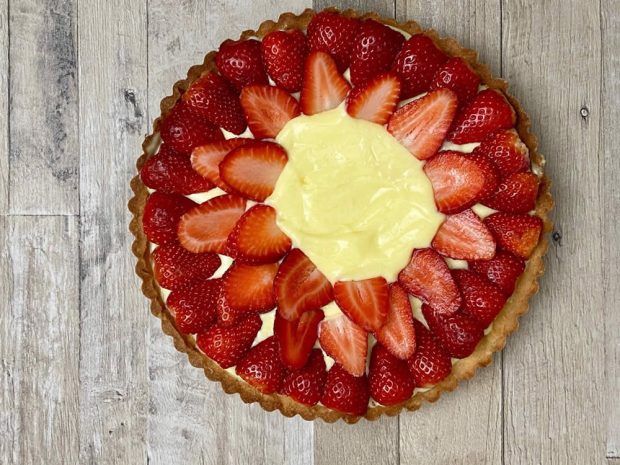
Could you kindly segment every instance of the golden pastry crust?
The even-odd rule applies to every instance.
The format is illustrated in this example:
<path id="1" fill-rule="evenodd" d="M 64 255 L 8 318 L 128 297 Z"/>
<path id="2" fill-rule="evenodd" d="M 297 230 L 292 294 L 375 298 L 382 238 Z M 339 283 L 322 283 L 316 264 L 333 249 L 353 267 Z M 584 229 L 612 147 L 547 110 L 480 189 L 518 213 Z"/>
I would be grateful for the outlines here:
<path id="1" fill-rule="evenodd" d="M 173 338 L 175 346 L 179 351 L 186 353 L 192 365 L 203 369 L 209 379 L 220 382 L 224 391 L 229 394 L 238 393 L 245 403 L 257 402 L 267 411 L 280 410 L 283 415 L 291 417 L 297 414 L 307 420 L 322 419 L 328 423 L 341 419 L 348 423 L 356 423 L 362 417 L 343 414 L 320 405 L 309 407 L 299 403 L 288 397 L 276 394 L 269 395 L 263 394 L 247 383 L 225 370 L 198 350 L 194 337 L 181 334 L 176 328 L 174 318 L 167 309 L 154 276 L 150 256 L 149 244 L 142 228 L 142 214 L 149 193 L 137 174 L 130 183 L 134 194 L 128 205 L 133 217 L 130 224 L 130 231 L 135 235 L 132 250 L 137 259 L 136 272 L 142 280 L 142 292 L 151 300 L 151 312 L 160 319 L 163 331 Z M 541 174 L 541 183 L 535 212 L 544 222 L 544 229 L 539 242 L 516 285 L 515 291 L 493 323 L 490 331 L 484 337 L 470 356 L 455 363 L 451 375 L 428 390 L 416 393 L 412 398 L 398 405 L 386 407 L 381 405 L 370 407 L 364 417 L 372 421 L 383 415 L 393 416 L 399 414 L 403 408 L 416 411 L 425 401 L 435 402 L 443 392 L 454 390 L 460 381 L 474 376 L 476 370 L 491 363 L 493 354 L 503 349 L 508 336 L 518 328 L 518 318 L 528 310 L 528 299 L 539 290 L 538 279 L 544 272 L 543 258 L 548 248 L 547 233 L 553 228 L 548 215 L 553 206 L 549 179 Z M 381 17 L 373 13 L 361 14 L 351 9 L 341 13 L 347 16 L 374 19 L 412 34 L 422 32 L 431 38 L 435 44 L 450 55 L 462 57 L 478 72 L 483 83 L 489 87 L 502 90 L 516 110 L 518 117 L 516 129 L 529 150 L 532 163 L 542 170 L 545 160 L 538 150 L 537 139 L 530 131 L 530 120 L 517 99 L 507 93 L 507 82 L 493 76 L 488 66 L 479 62 L 475 51 L 461 47 L 453 38 L 439 36 L 436 31 L 422 29 L 414 20 L 403 23 Z M 215 51 L 206 54 L 203 64 L 190 67 L 186 79 L 174 83 L 172 95 L 165 97 L 161 103 L 161 116 L 154 121 L 154 132 L 146 137 L 142 146 L 143 152 L 137 162 L 138 172 L 149 157 L 156 152 L 160 140 L 158 130 L 161 118 L 167 114 L 190 84 L 203 74 L 215 69 Z M 239 38 L 263 37 L 271 31 L 283 29 L 305 29 L 316 12 L 308 8 L 301 14 L 283 13 L 277 22 L 271 21 L 262 22 L 257 31 L 244 31 Z"/>

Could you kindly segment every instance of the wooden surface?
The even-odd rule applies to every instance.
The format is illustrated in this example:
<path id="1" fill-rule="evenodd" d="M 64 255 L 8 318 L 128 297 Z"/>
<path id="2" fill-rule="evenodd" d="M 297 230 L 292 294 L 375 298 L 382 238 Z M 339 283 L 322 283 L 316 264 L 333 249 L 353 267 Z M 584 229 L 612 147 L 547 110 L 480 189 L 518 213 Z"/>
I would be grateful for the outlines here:
<path id="1" fill-rule="evenodd" d="M 150 315 L 133 270 L 126 204 L 140 143 L 174 81 L 224 39 L 286 10 L 300 12 L 311 0 L 186 0 L 177 3 L 164 0 L 0 0 L 0 364 L 2 371 L 0 401 L 0 464 L 316 464 L 361 463 L 384 464 L 620 464 L 620 273 L 620 225 L 620 132 L 620 0 L 451 0 L 341 1 L 336 6 L 373 10 L 400 20 L 414 19 L 477 49 L 495 72 L 504 76 L 531 116 L 554 186 L 556 228 L 541 288 L 517 332 L 491 366 L 434 405 L 401 416 L 353 426 L 287 419 L 224 394 L 178 353 Z M 331 4 L 316 0 L 316 9 Z"/>

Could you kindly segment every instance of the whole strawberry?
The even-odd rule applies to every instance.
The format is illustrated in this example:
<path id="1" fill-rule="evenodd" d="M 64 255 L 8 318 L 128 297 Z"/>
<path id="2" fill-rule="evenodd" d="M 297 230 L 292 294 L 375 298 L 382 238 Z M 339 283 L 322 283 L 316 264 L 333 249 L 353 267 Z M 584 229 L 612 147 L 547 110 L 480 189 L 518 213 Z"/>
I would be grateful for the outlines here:
<path id="1" fill-rule="evenodd" d="M 529 153 L 528 149 L 519 137 L 518 133 L 513 129 L 494 132 L 489 134 L 475 150 L 474 153 L 482 154 L 493 161 L 502 177 L 506 177 L 514 173 L 525 171 L 530 167 Z"/>
<path id="2" fill-rule="evenodd" d="M 228 39 L 221 44 L 216 57 L 216 65 L 220 73 L 238 90 L 250 84 L 265 84 L 268 82 L 263 63 L 261 51 L 261 42 L 254 40 L 243 40 L 235 41 Z"/>
<path id="3" fill-rule="evenodd" d="M 158 192 L 154 192 L 148 198 L 144 209 L 143 218 L 143 229 L 148 240 L 153 243 L 160 245 L 177 241 L 177 229 L 181 216 L 190 209 L 196 206 L 196 203 L 186 197 L 176 194 L 166 194 Z"/>
<path id="4" fill-rule="evenodd" d="M 430 89 L 448 88 L 457 94 L 459 101 L 459 106 L 462 107 L 469 103 L 478 92 L 478 88 L 480 83 L 480 78 L 474 70 L 468 65 L 466 61 L 459 57 L 455 57 L 449 59 L 442 67 L 438 69 L 430 83 Z"/>
<path id="5" fill-rule="evenodd" d="M 177 153 L 188 154 L 196 147 L 210 142 L 224 139 L 222 132 L 207 119 L 190 111 L 188 107 L 182 102 L 178 102 L 173 108 L 161 121 L 159 127 L 161 137 L 165 145 Z"/>
<path id="6" fill-rule="evenodd" d="M 456 358 L 464 358 L 472 354 L 478 343 L 483 338 L 483 327 L 475 318 L 465 313 L 460 311 L 454 314 L 446 316 L 438 313 L 425 303 L 422 307 L 422 312 L 431 329 L 449 355 Z"/>
<path id="7" fill-rule="evenodd" d="M 201 333 L 207 331 L 215 320 L 216 314 L 216 301 L 219 290 L 219 280 L 206 280 L 199 283 L 173 290 L 167 298 L 166 303 L 171 312 L 174 314 L 177 327 L 182 334 L 192 334 Z"/>
<path id="8" fill-rule="evenodd" d="M 504 249 L 522 258 L 527 259 L 531 255 L 539 240 L 543 225 L 541 218 L 537 216 L 524 214 L 514 214 L 499 212 L 491 215 L 484 219 L 484 223 L 488 228 L 496 239 L 499 246 Z"/>
<path id="9" fill-rule="evenodd" d="M 280 359 L 278 343 L 275 337 L 272 336 L 259 343 L 251 349 L 248 353 L 237 365 L 235 371 L 240 377 L 263 393 L 269 394 L 277 391 L 281 386 L 284 378 L 285 368 Z"/>
<path id="10" fill-rule="evenodd" d="M 360 24 L 359 20 L 346 17 L 338 13 L 324 11 L 317 14 L 309 23 L 307 29 L 307 38 L 310 50 L 315 51 L 322 51 L 330 54 L 336 63 L 338 71 L 342 73 L 349 67 L 353 42 Z"/>
<path id="11" fill-rule="evenodd" d="M 381 344 L 377 343 L 373 348 L 371 355 L 369 373 L 368 379 L 369 383 L 370 393 L 373 399 L 384 405 L 395 405 L 408 399 L 412 396 L 415 385 L 414 381 L 408 369 L 406 361 L 396 358 Z"/>
<path id="12" fill-rule="evenodd" d="M 285 377 L 280 392 L 303 404 L 312 406 L 318 403 L 321 398 L 327 375 L 326 367 L 322 351 L 319 349 L 313 349 L 306 364 L 301 368 L 290 371 Z"/>
<path id="13" fill-rule="evenodd" d="M 366 375 L 355 377 L 350 374 L 337 363 L 332 366 L 328 373 L 323 395 L 320 401 L 327 407 L 350 415 L 359 416 L 364 415 L 367 411 L 370 394 Z"/>
<path id="14" fill-rule="evenodd" d="M 510 213 L 527 213 L 535 208 L 539 185 L 539 179 L 534 173 L 530 172 L 513 173 L 505 178 L 499 185 L 494 194 L 483 201 L 483 204 L 493 209 Z"/>
<path id="15" fill-rule="evenodd" d="M 155 278 L 161 287 L 172 290 L 182 287 L 192 282 L 200 281 L 211 277 L 220 266 L 221 261 L 218 255 L 213 253 L 200 253 L 196 254 L 188 251 L 175 242 L 157 247 L 153 254 L 153 265 Z"/>
<path id="16" fill-rule="evenodd" d="M 453 276 L 460 290 L 463 297 L 463 311 L 477 319 L 484 328 L 488 327 L 503 307 L 506 301 L 506 297 L 500 288 L 475 272 L 463 269 L 452 270 Z"/>
<path id="17" fill-rule="evenodd" d="M 275 31 L 265 36 L 262 42 L 262 55 L 268 73 L 278 87 L 289 92 L 296 92 L 301 89 L 303 74 L 304 63 L 308 50 L 305 34 L 298 30 L 289 30 L 287 31 Z"/>
<path id="18" fill-rule="evenodd" d="M 501 288 L 508 297 L 513 293 L 516 281 L 523 272 L 525 267 L 525 261 L 505 251 L 498 251 L 495 257 L 489 260 L 474 261 L 469 264 L 471 269 L 480 275 L 484 277 Z"/>
<path id="19" fill-rule="evenodd" d="M 414 324 L 416 337 L 416 351 L 407 361 L 408 367 L 416 386 L 421 387 L 429 387 L 439 382 L 449 375 L 452 369 L 451 359 L 436 339 L 434 335 L 418 320 L 414 320 Z"/>

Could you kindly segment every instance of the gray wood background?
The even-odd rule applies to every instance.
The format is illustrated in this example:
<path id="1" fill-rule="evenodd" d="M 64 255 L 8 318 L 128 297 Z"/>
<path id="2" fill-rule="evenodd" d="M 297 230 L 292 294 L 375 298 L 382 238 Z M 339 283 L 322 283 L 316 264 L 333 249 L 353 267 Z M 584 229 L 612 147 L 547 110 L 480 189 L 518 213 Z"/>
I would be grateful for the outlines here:
<path id="1" fill-rule="evenodd" d="M 395 418 L 354 425 L 311 423 L 267 413 L 224 393 L 189 364 L 160 331 L 134 276 L 126 204 L 140 144 L 172 83 L 224 39 L 284 12 L 328 6 L 329 1 L 291 0 L 0 0 L 0 464 L 332 464 L 336 463 L 409 464 L 620 464 L 620 238 L 620 0 L 354 0 L 334 2 L 336 6 L 372 10 L 399 20 L 414 19 L 477 49 L 496 74 L 504 76 L 531 115 L 554 185 L 556 226 L 541 289 L 516 334 L 490 367 L 433 406 Z"/>

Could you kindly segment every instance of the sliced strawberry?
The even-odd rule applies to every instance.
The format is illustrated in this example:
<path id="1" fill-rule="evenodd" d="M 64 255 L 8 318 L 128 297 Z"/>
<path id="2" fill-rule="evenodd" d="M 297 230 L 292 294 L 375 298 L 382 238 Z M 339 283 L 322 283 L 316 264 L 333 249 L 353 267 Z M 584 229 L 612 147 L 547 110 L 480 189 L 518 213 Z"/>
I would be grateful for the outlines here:
<path id="1" fill-rule="evenodd" d="M 473 154 L 467 155 L 453 151 L 442 151 L 425 164 L 424 171 L 431 182 L 437 207 L 443 213 L 456 213 L 469 208 L 479 201 L 492 194 L 498 186 L 499 178 L 494 166 L 489 160 L 482 156 Z"/>
<path id="2" fill-rule="evenodd" d="M 304 311 L 323 307 L 333 300 L 333 290 L 329 281 L 299 249 L 293 249 L 285 258 L 280 265 L 274 284 L 277 299 L 278 311 L 284 318 L 290 321 L 298 319 Z"/>
<path id="3" fill-rule="evenodd" d="M 185 213 L 178 224 L 178 237 L 181 244 L 188 250 L 195 253 L 208 252 L 225 253 L 225 247 L 228 236 L 245 210 L 245 200 L 235 195 L 222 195 L 208 200 Z"/>
<path id="4" fill-rule="evenodd" d="M 494 132 L 488 135 L 474 151 L 474 153 L 478 153 L 485 156 L 494 162 L 501 176 L 504 178 L 514 173 L 520 172 L 528 170 L 530 165 L 529 152 L 527 147 L 521 140 L 517 132 L 513 128 L 508 130 Z"/>
<path id="5" fill-rule="evenodd" d="M 434 249 L 441 254 L 454 259 L 471 260 L 484 260 L 492 258 L 495 254 L 496 245 L 493 236 L 477 215 L 470 208 L 460 213 L 448 216 L 437 232 L 431 244 Z"/>
<path id="6" fill-rule="evenodd" d="M 463 107 L 471 101 L 478 92 L 480 82 L 480 78 L 476 72 L 469 66 L 465 60 L 459 57 L 455 57 L 449 59 L 436 73 L 430 83 L 430 89 L 448 88 L 456 94 L 459 100 L 459 106 Z"/>
<path id="7" fill-rule="evenodd" d="M 493 209 L 511 213 L 526 213 L 535 209 L 539 185 L 539 180 L 537 176 L 531 172 L 521 172 L 510 175 L 501 182 L 493 195 L 484 200 L 483 204 Z"/>
<path id="8" fill-rule="evenodd" d="M 220 129 L 205 118 L 197 115 L 190 111 L 186 104 L 182 102 L 178 102 L 174 107 L 161 121 L 159 128 L 160 134 L 164 144 L 178 153 L 187 154 L 191 152 L 195 147 L 213 141 L 222 140 L 224 137 Z"/>
<path id="9" fill-rule="evenodd" d="M 144 208 L 143 219 L 143 229 L 148 240 L 153 243 L 163 245 L 177 240 L 177 226 L 183 214 L 197 205 L 195 202 L 183 196 L 176 194 L 168 194 L 153 192 L 148 198 Z"/>
<path id="10" fill-rule="evenodd" d="M 190 159 L 193 169 L 199 174 L 221 189 L 232 194 L 233 189 L 220 179 L 219 164 L 229 152 L 245 144 L 249 144 L 253 143 L 254 139 L 240 138 L 234 138 L 228 140 L 213 142 L 196 147 L 192 152 Z"/>
<path id="11" fill-rule="evenodd" d="M 389 290 L 389 309 L 385 323 L 375 334 L 376 339 L 392 353 L 396 357 L 400 359 L 407 359 L 414 353 L 416 346 L 416 340 L 414 331 L 412 310 L 408 295 L 401 285 L 397 283 L 390 284 Z"/>
<path id="12" fill-rule="evenodd" d="M 331 56 L 324 52 L 314 51 L 309 53 L 306 59 L 304 70 L 304 76 L 300 99 L 301 110 L 307 115 L 311 115 L 332 109 L 337 107 L 345 98 L 350 89 L 350 85 L 338 71 L 336 64 Z"/>
<path id="13" fill-rule="evenodd" d="M 506 297 L 499 287 L 472 271 L 461 269 L 457 269 L 452 271 L 453 276 L 460 290 L 463 297 L 463 311 L 477 319 L 481 324 L 485 328 L 490 325 L 497 315 L 502 309 L 506 301 Z"/>
<path id="14" fill-rule="evenodd" d="M 296 401 L 309 406 L 316 405 L 323 395 L 323 390 L 327 376 L 326 367 L 322 351 L 319 349 L 312 349 L 308 361 L 303 367 L 290 371 L 285 377 L 279 393 L 289 396 Z"/>
<path id="15" fill-rule="evenodd" d="M 235 41 L 228 39 L 222 43 L 216 56 L 216 65 L 220 73 L 238 90 L 250 84 L 267 84 L 268 81 L 263 62 L 261 50 L 261 42 L 252 39 Z"/>
<path id="16" fill-rule="evenodd" d="M 345 315 L 340 315 L 339 317 L 330 320 L 322 321 L 319 326 L 319 338 L 320 344 L 325 352 L 345 368 L 350 373 L 354 376 L 362 376 L 365 371 L 368 342 L 368 336 L 367 332 L 353 322 Z"/>
<path id="17" fill-rule="evenodd" d="M 303 68 L 308 49 L 305 35 L 299 30 L 292 29 L 284 31 L 274 31 L 265 36 L 262 41 L 262 53 L 266 68 L 270 76 L 278 87 L 289 92 L 296 92 L 301 89 L 303 74 Z"/>
<path id="18" fill-rule="evenodd" d="M 246 355 L 262 325 L 262 321 L 259 315 L 255 313 L 251 313 L 246 316 L 240 321 L 238 325 L 231 327 L 224 327 L 219 324 L 212 325 L 206 332 L 198 334 L 196 342 L 200 350 L 216 362 L 223 368 L 228 368 L 235 365 Z"/>
<path id="19" fill-rule="evenodd" d="M 354 86 L 361 86 L 376 76 L 385 72 L 389 71 L 391 66 L 405 39 L 402 34 L 394 30 L 383 24 L 371 19 L 366 19 L 361 22 L 356 34 L 351 51 L 351 60 L 350 67 L 351 81 Z"/>
<path id="20" fill-rule="evenodd" d="M 426 388 L 438 383 L 448 376 L 452 369 L 452 365 L 450 357 L 441 346 L 432 333 L 418 320 L 414 320 L 414 324 L 417 344 L 415 352 L 412 357 L 407 360 L 409 370 L 414 380 L 416 386 Z"/>
<path id="21" fill-rule="evenodd" d="M 385 278 L 379 277 L 355 281 L 339 281 L 334 284 L 334 298 L 337 304 L 350 319 L 367 331 L 372 332 L 379 330 L 383 325 L 385 321 L 389 307 L 389 289 Z"/>
<path id="22" fill-rule="evenodd" d="M 278 178 L 288 160 L 285 150 L 278 144 L 271 142 L 257 142 L 250 144 L 243 145 L 229 152 L 219 164 L 220 176 L 222 180 L 239 194 L 249 199 L 257 201 L 263 201 L 272 193 Z"/>
<path id="23" fill-rule="evenodd" d="M 387 128 L 390 133 L 418 159 L 424 160 L 434 155 L 440 148 L 450 127 L 456 111 L 458 102 L 456 95 L 450 89 L 439 89 L 407 104 L 397 110 L 390 119 Z"/>
<path id="24" fill-rule="evenodd" d="M 274 393 L 279 390 L 283 382 L 286 369 L 280 360 L 279 349 L 277 340 L 273 336 L 266 339 L 250 349 L 246 356 L 238 363 L 235 370 L 238 375 L 261 392 L 268 394 Z"/>
<path id="25" fill-rule="evenodd" d="M 499 246 L 504 249 L 522 258 L 527 259 L 531 255 L 539 240 L 543 225 L 542 220 L 537 216 L 532 216 L 525 214 L 514 214 L 499 212 L 491 215 L 484 219 L 484 223 L 489 229 L 496 239 Z"/>
<path id="26" fill-rule="evenodd" d="M 280 345 L 281 357 L 283 363 L 290 368 L 302 368 L 307 362 L 318 335 L 318 326 L 325 316 L 322 310 L 317 309 L 305 312 L 298 320 L 290 321 L 283 319 L 280 314 L 276 314 L 274 325 L 274 333 Z"/>
<path id="27" fill-rule="evenodd" d="M 231 308 L 238 312 L 265 312 L 275 308 L 275 297 L 273 287 L 273 282 L 278 269 L 278 264 L 270 264 L 255 266 L 247 265 L 235 262 L 226 272 L 222 279 L 225 300 Z"/>
<path id="28" fill-rule="evenodd" d="M 349 18 L 334 12 L 322 11 L 313 17 L 307 28 L 307 37 L 310 49 L 313 51 L 320 51 L 328 53 L 332 56 L 337 65 L 338 69 L 342 74 L 349 66 L 353 41 L 356 36 L 360 21 L 355 18 Z"/>
<path id="29" fill-rule="evenodd" d="M 349 415 L 360 416 L 366 413 L 370 396 L 367 377 L 363 374 L 358 377 L 352 375 L 336 362 L 328 372 L 323 395 L 321 399 L 322 404 L 331 409 L 336 410 Z"/>
<path id="30" fill-rule="evenodd" d="M 285 91 L 281 89 L 267 85 L 251 85 L 243 89 L 240 96 L 241 105 L 244 113 L 247 119 L 248 125 L 253 135 L 258 139 L 271 138 L 275 138 L 280 131 L 289 120 L 299 115 L 300 111 L 298 102 L 289 94 Z"/>
<path id="31" fill-rule="evenodd" d="M 369 81 L 366 85 L 354 88 L 349 95 L 347 101 L 347 112 L 353 117 L 370 121 L 382 125 L 386 124 L 392 115 L 399 100 L 400 90 L 401 86 L 400 81 L 394 74 L 386 73 L 378 76 Z"/>
<path id="32" fill-rule="evenodd" d="M 428 36 L 420 33 L 414 35 L 405 41 L 397 56 L 396 57 L 392 68 L 401 79 L 403 84 L 402 95 L 403 99 L 409 98 L 425 92 L 429 90 L 431 82 L 436 73 L 448 59 L 447 55 L 438 48 Z"/>
<path id="33" fill-rule="evenodd" d="M 206 332 L 215 320 L 216 316 L 216 302 L 219 289 L 219 280 L 204 280 L 204 281 L 172 291 L 167 298 L 166 303 L 171 312 L 175 317 L 176 324 L 179 331 L 184 334 L 192 334 Z"/>
<path id="34" fill-rule="evenodd" d="M 140 171 L 140 175 L 143 183 L 148 187 L 166 193 L 177 193 L 185 195 L 200 192 L 205 192 L 210 190 L 213 186 L 209 181 L 193 170 L 191 163 L 187 156 L 183 154 L 178 154 L 166 148 L 167 146 L 163 145 L 157 154 L 148 159 Z"/>
<path id="35" fill-rule="evenodd" d="M 210 278 L 221 265 L 221 260 L 217 254 L 209 253 L 204 253 L 196 254 L 188 251 L 175 242 L 156 247 L 158 248 L 152 254 L 154 265 L 154 276 L 161 287 L 172 290 L 182 287 L 190 283 Z"/>
<path id="36" fill-rule="evenodd" d="M 226 298 L 224 289 L 221 284 L 219 289 L 216 305 L 217 323 L 223 327 L 229 327 L 237 325 L 246 315 L 246 312 L 241 312 L 234 309 L 229 306 Z"/>
<path id="37" fill-rule="evenodd" d="M 440 342 L 442 346 L 451 357 L 458 358 L 464 358 L 472 354 L 484 334 L 482 325 L 473 317 L 461 311 L 451 315 L 443 315 L 424 303 L 422 307 L 422 312 L 431 329 Z"/>
<path id="38" fill-rule="evenodd" d="M 415 385 L 414 381 L 409 371 L 407 362 L 396 357 L 390 353 L 390 351 L 378 342 L 373 348 L 371 354 L 368 379 L 371 397 L 382 405 L 394 405 L 402 402 L 408 399 L 412 396 Z"/>
<path id="39" fill-rule="evenodd" d="M 414 249 L 409 264 L 398 274 L 398 281 L 408 293 L 412 294 L 442 313 L 449 314 L 456 312 L 461 304 L 461 296 L 444 259 L 434 250 L 428 249 Z"/>
<path id="40" fill-rule="evenodd" d="M 196 80 L 183 95 L 182 98 L 192 112 L 205 118 L 216 126 L 219 126 L 235 134 L 240 134 L 246 129 L 246 122 L 237 96 L 234 91 L 224 79 L 213 72 L 210 73 Z"/>
<path id="41" fill-rule="evenodd" d="M 490 132 L 513 127 L 516 121 L 516 113 L 506 98 L 500 91 L 493 89 L 486 89 L 477 94 L 475 98 L 467 105 L 459 115 L 455 118 L 452 131 L 447 139 L 456 144 L 463 144 L 482 141 Z"/>

